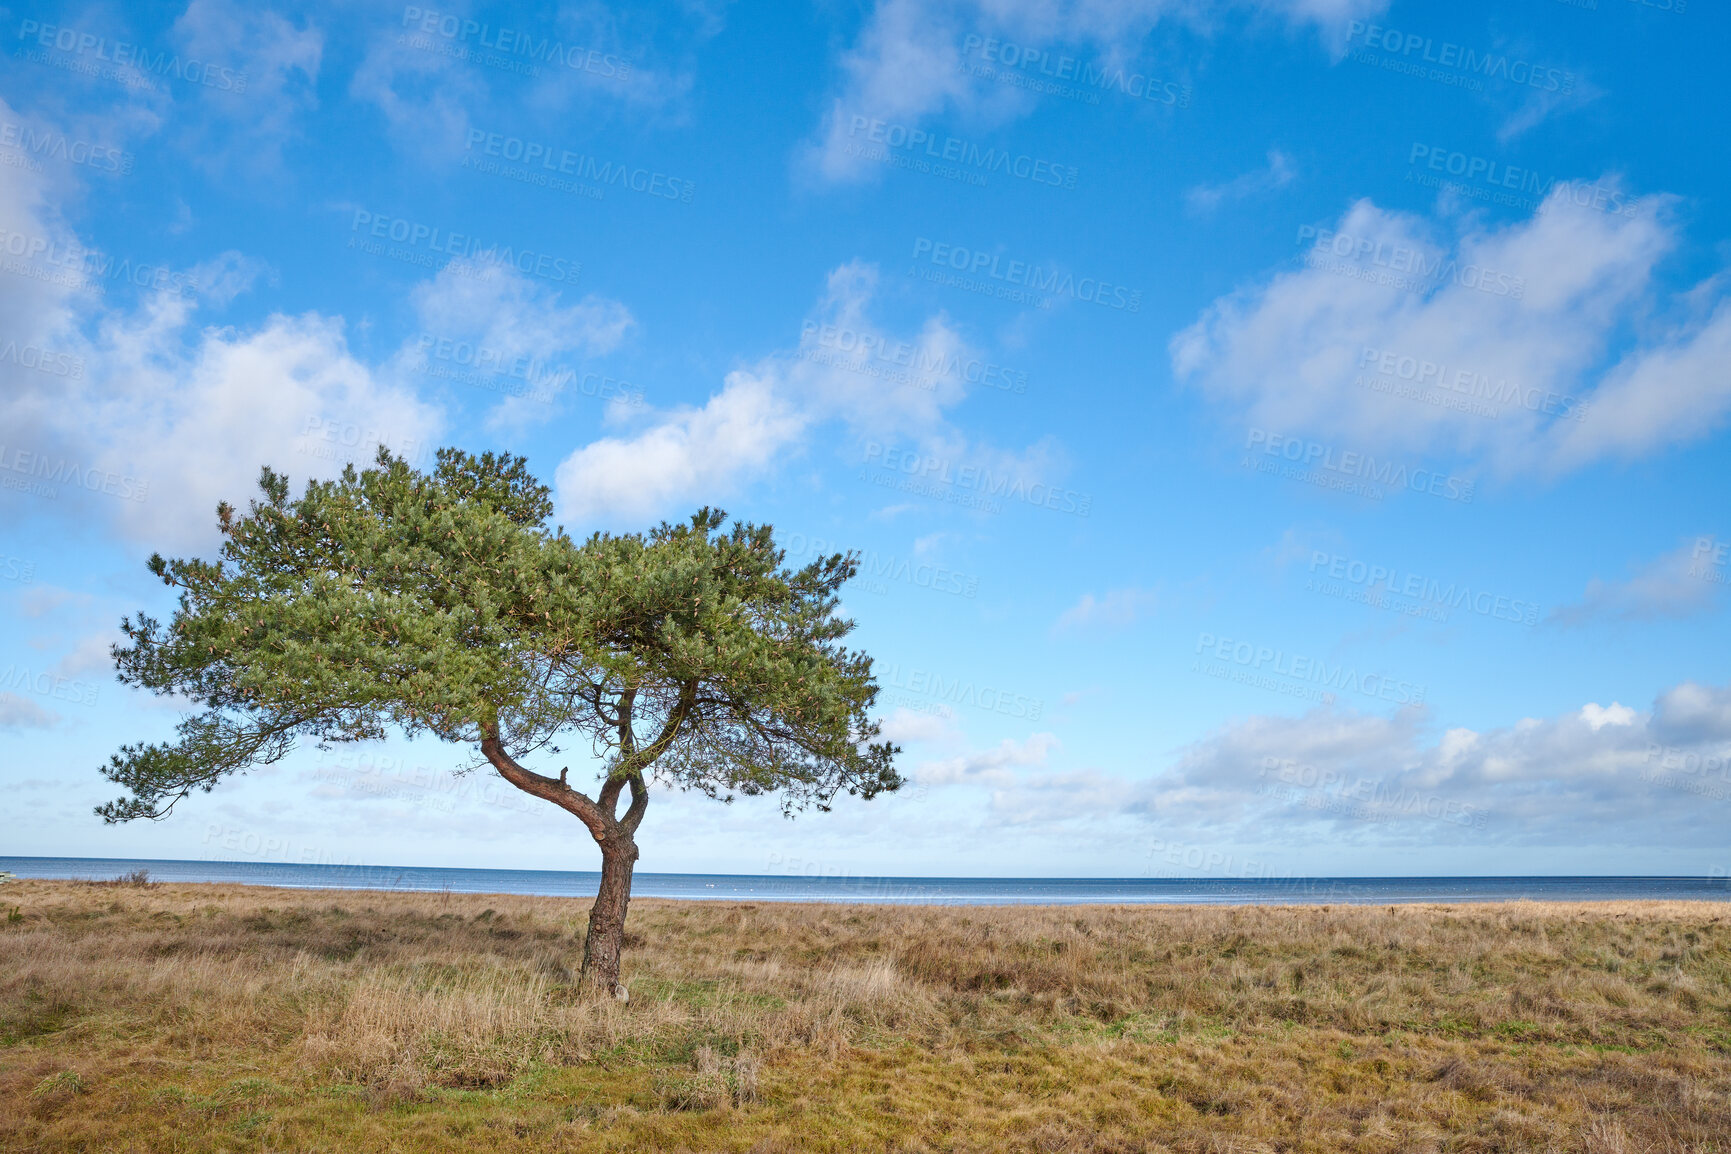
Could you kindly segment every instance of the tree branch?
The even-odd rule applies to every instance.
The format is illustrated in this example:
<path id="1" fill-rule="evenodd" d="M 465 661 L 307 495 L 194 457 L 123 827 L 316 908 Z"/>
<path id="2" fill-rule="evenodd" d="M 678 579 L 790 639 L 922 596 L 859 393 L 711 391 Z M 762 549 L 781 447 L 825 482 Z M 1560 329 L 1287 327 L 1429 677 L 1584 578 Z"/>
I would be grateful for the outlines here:
<path id="1" fill-rule="evenodd" d="M 642 770 L 653 764 L 667 749 L 676 737 L 680 727 L 693 709 L 698 683 L 696 679 L 689 679 L 681 685 L 679 698 L 669 713 L 660 732 L 650 744 L 631 757 L 622 761 L 622 767 L 628 775 L 640 774 Z"/>
<path id="2" fill-rule="evenodd" d="M 598 843 L 607 840 L 614 822 L 611 815 L 606 813 L 591 799 L 579 791 L 570 789 L 563 781 L 538 774 L 519 765 L 506 753 L 496 733 L 483 736 L 481 747 L 483 753 L 501 776 L 520 790 L 548 801 L 570 812 L 582 820 Z"/>
<path id="3" fill-rule="evenodd" d="M 609 818 L 613 818 L 616 812 L 617 801 L 625 785 L 625 779 L 617 776 L 608 776 L 597 796 L 597 805 Z"/>
<path id="4" fill-rule="evenodd" d="M 622 761 L 630 758 L 635 752 L 634 718 L 633 713 L 637 689 L 633 687 L 625 689 L 619 698 L 619 705 L 616 713 L 620 755 Z"/>
<path id="5" fill-rule="evenodd" d="M 648 792 L 643 777 L 639 774 L 629 778 L 631 793 L 631 802 L 620 824 L 627 834 L 633 837 L 646 812 L 648 800 Z"/>

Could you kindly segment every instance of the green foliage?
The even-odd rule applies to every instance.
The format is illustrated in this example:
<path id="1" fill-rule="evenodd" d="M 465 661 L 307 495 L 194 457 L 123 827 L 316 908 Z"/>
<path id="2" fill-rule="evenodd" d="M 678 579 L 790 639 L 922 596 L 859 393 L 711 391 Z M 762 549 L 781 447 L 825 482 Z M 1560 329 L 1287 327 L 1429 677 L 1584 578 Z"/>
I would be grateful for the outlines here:
<path id="1" fill-rule="evenodd" d="M 708 509 L 645 534 L 597 534 L 582 543 L 549 526 L 551 495 L 518 458 L 443 449 L 428 474 L 381 450 L 375 467 L 309 485 L 292 501 L 287 479 L 267 468 L 245 516 L 225 504 L 217 510 L 224 538 L 219 561 L 150 559 L 150 570 L 181 594 L 167 626 L 142 614 L 121 624 L 129 643 L 112 650 L 123 683 L 196 702 L 173 742 L 124 746 L 102 772 L 130 793 L 96 811 L 109 822 L 164 815 L 179 799 L 253 766 L 280 760 L 299 739 L 354 743 L 395 731 L 476 746 L 491 739 L 512 759 L 557 752 L 560 735 L 585 737 L 602 765 L 607 811 L 624 783 L 638 796 L 648 775 L 721 798 L 780 791 L 787 811 L 812 803 L 824 809 L 839 791 L 868 797 L 900 786 L 894 754 L 867 715 L 877 693 L 870 658 L 840 644 L 854 624 L 836 615 L 838 589 L 856 570 L 854 558 L 837 555 L 789 570 L 768 526 L 725 524 L 722 511 Z"/>

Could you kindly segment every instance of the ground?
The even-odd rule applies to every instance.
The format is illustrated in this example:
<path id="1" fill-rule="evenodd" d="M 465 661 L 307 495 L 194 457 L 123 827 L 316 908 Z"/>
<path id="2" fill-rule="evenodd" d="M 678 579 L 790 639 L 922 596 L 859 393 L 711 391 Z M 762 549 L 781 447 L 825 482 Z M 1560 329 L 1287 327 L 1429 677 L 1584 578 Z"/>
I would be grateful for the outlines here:
<path id="1" fill-rule="evenodd" d="M 1235 907 L 906 907 L 638 901 L 631 908 L 626 966 L 630 1003 L 585 1000 L 573 985 L 587 902 L 544 897 L 293 890 L 235 886 L 24 881 L 0 886 L 0 1148 L 9 1151 L 558 1151 L 1378 1151 L 1731 1151 L 1731 905 L 1651 903 Z"/>

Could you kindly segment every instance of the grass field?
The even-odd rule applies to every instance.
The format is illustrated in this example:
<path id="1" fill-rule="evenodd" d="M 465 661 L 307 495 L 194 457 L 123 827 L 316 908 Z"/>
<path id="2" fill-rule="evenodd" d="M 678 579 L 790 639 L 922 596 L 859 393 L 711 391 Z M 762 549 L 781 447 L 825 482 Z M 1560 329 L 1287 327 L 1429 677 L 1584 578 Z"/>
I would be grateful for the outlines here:
<path id="1" fill-rule="evenodd" d="M 626 1004 L 584 1002 L 571 987 L 587 902 L 549 898 L 27 881 L 0 886 L 0 1148 L 9 1151 L 815 1151 L 1731 1151 L 1731 907 L 1702 903 L 1352 907 L 889 907 L 637 901 L 631 910 Z"/>

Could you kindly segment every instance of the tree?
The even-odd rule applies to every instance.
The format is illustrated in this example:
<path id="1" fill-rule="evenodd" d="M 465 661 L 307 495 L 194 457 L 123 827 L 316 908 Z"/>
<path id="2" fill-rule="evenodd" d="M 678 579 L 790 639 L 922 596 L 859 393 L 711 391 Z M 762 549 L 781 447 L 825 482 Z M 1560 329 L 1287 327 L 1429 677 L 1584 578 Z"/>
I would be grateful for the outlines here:
<path id="1" fill-rule="evenodd" d="M 548 524 L 551 491 L 529 474 L 524 458 L 443 449 L 429 474 L 380 449 L 375 467 L 309 485 L 292 501 L 288 479 L 265 467 L 246 516 L 219 505 L 220 561 L 149 559 L 149 570 L 181 593 L 168 626 L 142 614 L 121 624 L 128 642 L 112 650 L 122 683 L 195 701 L 202 711 L 181 718 L 174 742 L 124 745 L 102 772 L 130 793 L 96 810 L 108 822 L 161 817 L 195 789 L 207 792 L 227 776 L 282 759 L 300 737 L 324 743 L 375 740 L 395 732 L 469 745 L 479 754 L 466 769 L 489 766 L 516 787 L 576 815 L 601 849 L 602 871 L 581 964 L 585 983 L 621 997 L 620 953 L 641 824 L 652 780 L 718 797 L 780 793 L 785 814 L 812 805 L 824 811 L 841 791 L 866 798 L 899 788 L 895 754 L 868 715 L 877 693 L 870 657 L 840 645 L 854 623 L 836 615 L 838 589 L 857 569 L 855 557 L 836 554 L 790 570 L 769 526 L 736 523 L 724 532 L 724 513 L 710 508 L 642 535 L 596 534 L 581 544 Z M 569 769 L 536 771 L 572 737 L 587 738 L 600 767 L 594 798 L 568 784 Z"/>

